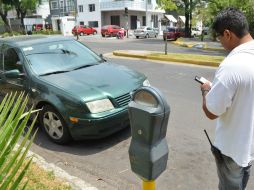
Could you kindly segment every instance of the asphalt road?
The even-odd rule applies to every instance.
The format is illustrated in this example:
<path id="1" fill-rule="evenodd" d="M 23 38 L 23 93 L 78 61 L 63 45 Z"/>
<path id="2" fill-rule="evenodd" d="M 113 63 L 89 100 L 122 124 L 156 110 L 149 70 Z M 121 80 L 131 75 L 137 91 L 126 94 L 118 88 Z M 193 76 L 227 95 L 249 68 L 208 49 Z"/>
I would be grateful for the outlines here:
<path id="1" fill-rule="evenodd" d="M 208 79 L 212 80 L 215 70 L 214 68 L 200 67 L 182 64 L 175 64 L 153 61 L 153 62 L 135 59 L 106 58 L 111 62 L 129 67 L 145 74 L 152 85 L 157 87 L 164 93 L 171 108 L 167 134 L 167 139 L 170 149 L 167 168 L 161 176 L 156 180 L 157 190 L 167 190 L 171 189 L 178 190 L 216 190 L 218 182 L 214 160 L 209 148 L 209 144 L 202 129 L 206 129 L 213 140 L 215 122 L 206 119 L 201 109 L 201 94 L 199 89 L 199 85 L 193 79 L 195 75 L 203 76 Z M 67 146 L 61 146 L 50 142 L 40 130 L 32 148 L 32 150 L 51 162 L 62 168 L 71 174 L 81 178 L 102 190 L 136 190 L 141 189 L 141 180 L 130 169 L 128 154 L 128 150 L 130 141 L 130 130 L 129 128 L 104 139 L 76 142 L 74 142 Z M 109 38 L 106 43 L 98 42 L 84 42 L 98 53 L 104 53 L 109 52 L 116 48 L 120 49 L 133 47 L 138 48 L 136 43 L 140 44 L 140 48 L 147 48 L 156 49 L 159 44 L 147 45 L 145 40 L 137 42 L 109 42 Z M 247 189 L 254 189 L 253 175 L 252 175 Z M 130 45 L 135 43 L 135 46 Z"/>

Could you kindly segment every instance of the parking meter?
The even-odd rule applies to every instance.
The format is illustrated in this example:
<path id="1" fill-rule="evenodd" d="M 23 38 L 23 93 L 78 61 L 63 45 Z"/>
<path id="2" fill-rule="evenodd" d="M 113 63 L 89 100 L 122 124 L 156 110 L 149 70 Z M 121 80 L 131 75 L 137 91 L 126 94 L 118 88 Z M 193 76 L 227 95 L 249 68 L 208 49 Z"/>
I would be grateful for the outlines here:
<path id="1" fill-rule="evenodd" d="M 168 156 L 168 151 L 169 153 L 167 142 L 165 138 L 166 136 L 167 126 L 170 112 L 170 108 L 165 99 L 162 93 L 157 89 L 153 87 L 146 86 L 139 89 L 132 94 L 132 99 L 130 103 L 128 108 L 129 116 L 130 120 L 131 132 L 132 137 L 129 149 L 129 157 L 132 171 L 145 180 L 149 181 L 154 180 L 166 169 Z"/>

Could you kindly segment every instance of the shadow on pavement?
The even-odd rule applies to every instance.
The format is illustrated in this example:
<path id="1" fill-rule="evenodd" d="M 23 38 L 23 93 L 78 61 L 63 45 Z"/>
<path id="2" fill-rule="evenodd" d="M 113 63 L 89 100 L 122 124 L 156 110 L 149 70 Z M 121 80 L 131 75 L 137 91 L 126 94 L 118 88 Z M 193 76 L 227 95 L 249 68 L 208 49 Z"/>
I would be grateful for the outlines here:
<path id="1" fill-rule="evenodd" d="M 50 140 L 39 126 L 37 126 L 39 129 L 37 133 L 37 135 L 34 141 L 34 145 L 38 146 L 44 149 L 57 152 L 65 152 L 69 154 L 80 155 L 89 155 L 98 153 L 114 146 L 121 142 L 126 140 L 131 136 L 131 132 L 130 127 L 128 127 L 122 130 L 107 137 L 101 139 L 87 140 L 77 141 L 73 141 L 70 143 L 66 145 L 59 145 L 51 141 Z"/>

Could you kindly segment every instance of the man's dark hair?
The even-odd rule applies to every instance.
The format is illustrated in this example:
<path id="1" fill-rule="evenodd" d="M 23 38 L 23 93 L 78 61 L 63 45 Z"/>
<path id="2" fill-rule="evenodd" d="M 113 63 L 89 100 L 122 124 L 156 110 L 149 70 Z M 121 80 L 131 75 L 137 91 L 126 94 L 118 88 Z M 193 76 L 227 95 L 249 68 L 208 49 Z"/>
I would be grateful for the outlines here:
<path id="1" fill-rule="evenodd" d="M 239 10 L 235 8 L 230 7 L 223 10 L 216 16 L 212 26 L 212 28 L 215 33 L 220 33 L 218 34 L 223 35 L 224 30 L 229 30 L 235 34 L 238 38 L 242 38 L 244 36 L 249 33 L 249 27 L 248 22 L 244 14 Z"/>

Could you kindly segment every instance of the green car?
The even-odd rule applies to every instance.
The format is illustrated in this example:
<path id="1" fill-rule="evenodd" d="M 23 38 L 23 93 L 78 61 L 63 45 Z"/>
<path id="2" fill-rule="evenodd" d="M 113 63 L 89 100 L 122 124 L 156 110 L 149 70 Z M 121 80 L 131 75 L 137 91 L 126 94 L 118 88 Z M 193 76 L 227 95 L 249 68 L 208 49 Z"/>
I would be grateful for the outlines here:
<path id="1" fill-rule="evenodd" d="M 30 102 L 36 109 L 41 108 L 39 115 L 39 122 L 49 138 L 53 141 L 60 144 L 65 144 L 72 140 L 91 139 L 102 138 L 122 129 L 129 126 L 129 121 L 127 109 L 131 97 L 130 93 L 144 85 L 149 85 L 148 81 L 144 75 L 129 69 L 125 67 L 107 62 L 80 42 L 70 38 L 61 37 L 39 36 L 22 36 L 10 38 L 1 39 L 0 90 L 1 95 L 15 91 L 19 92 L 24 91 L 29 94 Z"/>

